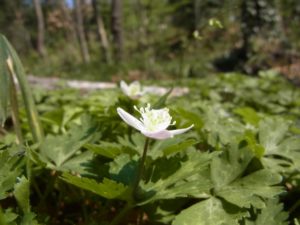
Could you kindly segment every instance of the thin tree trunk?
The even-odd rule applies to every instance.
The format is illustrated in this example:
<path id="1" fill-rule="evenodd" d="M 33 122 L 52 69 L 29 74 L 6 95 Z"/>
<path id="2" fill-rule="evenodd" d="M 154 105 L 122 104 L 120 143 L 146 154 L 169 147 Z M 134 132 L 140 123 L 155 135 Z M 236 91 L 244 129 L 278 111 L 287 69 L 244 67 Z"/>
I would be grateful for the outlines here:
<path id="1" fill-rule="evenodd" d="M 41 6 L 40 0 L 33 0 L 34 5 L 37 19 L 38 29 L 37 46 L 38 53 L 42 56 L 46 56 L 45 41 L 45 27 L 44 18 Z"/>
<path id="2" fill-rule="evenodd" d="M 112 9 L 111 22 L 113 39 L 114 49 L 115 58 L 117 61 L 121 61 L 123 57 L 123 38 L 122 19 L 122 0 L 112 0 Z"/>
<path id="3" fill-rule="evenodd" d="M 100 11 L 98 7 L 98 0 L 93 0 L 93 8 L 96 20 L 97 26 L 97 31 L 100 42 L 102 52 L 103 52 L 105 62 L 109 64 L 111 64 L 111 60 L 110 49 L 109 43 L 106 30 L 105 29 L 102 17 Z"/>
<path id="4" fill-rule="evenodd" d="M 82 56 L 84 63 L 88 63 L 90 61 L 90 57 L 87 44 L 86 38 L 84 33 L 84 29 L 83 20 L 81 9 L 81 0 L 74 0 L 75 5 L 76 17 L 76 22 L 77 22 L 76 26 L 79 39 L 80 47 Z"/>
<path id="5" fill-rule="evenodd" d="M 62 11 L 64 20 L 67 21 L 68 25 L 69 25 L 67 29 L 68 29 L 69 32 L 66 32 L 66 37 L 68 40 L 69 41 L 76 43 L 78 42 L 77 37 L 75 25 L 73 22 L 72 16 L 71 15 L 66 6 L 66 1 L 64 0 L 59 0 L 59 3 L 61 10 Z"/>

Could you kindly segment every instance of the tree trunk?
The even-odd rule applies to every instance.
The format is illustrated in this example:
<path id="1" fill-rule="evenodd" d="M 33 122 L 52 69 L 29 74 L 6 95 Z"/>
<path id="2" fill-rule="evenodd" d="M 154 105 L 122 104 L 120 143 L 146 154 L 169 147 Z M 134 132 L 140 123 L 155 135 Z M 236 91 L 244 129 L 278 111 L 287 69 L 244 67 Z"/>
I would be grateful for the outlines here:
<path id="1" fill-rule="evenodd" d="M 90 61 L 90 57 L 87 44 L 86 38 L 84 33 L 84 29 L 82 13 L 81 8 L 81 0 L 74 0 L 75 5 L 76 17 L 76 26 L 79 39 L 79 42 L 82 56 L 84 63 L 88 63 Z"/>
<path id="2" fill-rule="evenodd" d="M 66 38 L 70 41 L 74 43 L 77 43 L 77 37 L 75 25 L 74 23 L 71 15 L 67 8 L 65 0 L 59 0 L 59 3 L 60 9 L 63 15 L 63 18 L 66 22 L 67 20 L 68 28 L 67 26 Z"/>
<path id="3" fill-rule="evenodd" d="M 42 56 L 46 56 L 45 41 L 45 27 L 44 18 L 41 6 L 40 0 L 33 0 L 33 2 L 35 9 L 37 19 L 38 29 L 37 46 L 38 53 Z"/>
<path id="4" fill-rule="evenodd" d="M 113 39 L 114 49 L 114 53 L 116 61 L 122 61 L 123 57 L 123 39 L 122 20 L 122 0 L 112 0 L 112 8 L 111 12 L 112 12 L 111 18 L 111 22 Z"/>
<path id="5" fill-rule="evenodd" d="M 105 29 L 102 17 L 100 11 L 98 7 L 98 0 L 93 0 L 93 8 L 96 21 L 97 25 L 97 33 L 100 41 L 101 49 L 103 53 L 104 59 L 106 63 L 111 64 L 111 60 L 110 49 L 109 43 L 106 30 Z"/>

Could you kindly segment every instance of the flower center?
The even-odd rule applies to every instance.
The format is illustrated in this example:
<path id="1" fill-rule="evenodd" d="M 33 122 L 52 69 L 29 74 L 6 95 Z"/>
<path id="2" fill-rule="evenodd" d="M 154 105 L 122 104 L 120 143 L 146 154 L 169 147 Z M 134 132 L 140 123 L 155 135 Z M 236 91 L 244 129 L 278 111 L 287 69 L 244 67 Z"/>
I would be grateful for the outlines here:
<path id="1" fill-rule="evenodd" d="M 169 110 L 166 108 L 156 110 L 151 108 L 150 104 L 148 104 L 147 107 L 138 109 L 136 107 L 135 109 L 141 114 L 142 118 L 140 119 L 143 124 L 144 124 L 146 131 L 155 132 L 161 131 L 166 129 L 168 126 L 173 125 L 176 123 L 174 121 L 171 125 L 172 119 L 172 118 L 169 113 Z"/>

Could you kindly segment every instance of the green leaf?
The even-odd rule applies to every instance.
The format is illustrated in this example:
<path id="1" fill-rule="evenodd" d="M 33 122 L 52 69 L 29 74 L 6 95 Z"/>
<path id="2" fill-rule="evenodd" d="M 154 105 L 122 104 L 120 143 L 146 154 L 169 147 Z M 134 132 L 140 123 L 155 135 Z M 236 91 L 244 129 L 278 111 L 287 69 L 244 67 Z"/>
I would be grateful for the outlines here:
<path id="1" fill-rule="evenodd" d="M 252 108 L 248 107 L 244 107 L 240 108 L 236 108 L 233 112 L 239 115 L 243 118 L 244 122 L 250 124 L 254 126 L 257 126 L 259 124 L 260 118 L 256 111 Z"/>
<path id="2" fill-rule="evenodd" d="M 98 183 L 96 180 L 88 178 L 74 176 L 67 173 L 64 173 L 62 177 L 60 178 L 67 182 L 81 188 L 92 192 L 98 195 L 108 199 L 116 199 L 127 200 L 129 196 L 127 192 L 128 192 L 128 187 L 109 179 L 105 178 L 104 178 L 102 183 Z"/>
<path id="3" fill-rule="evenodd" d="M 213 197 L 195 204 L 188 208 L 180 212 L 180 214 L 176 216 L 172 224 L 173 225 L 239 225 L 238 220 L 247 214 L 243 212 L 239 211 L 227 212 L 222 203 L 219 199 Z"/>
<path id="4" fill-rule="evenodd" d="M 0 208 L 0 225 L 14 225 L 18 224 L 14 221 L 17 219 L 18 215 L 12 212 L 12 210 L 10 209 L 5 210 L 5 211 L 4 213 L 1 207 Z"/>
<path id="5" fill-rule="evenodd" d="M 59 136 L 48 136 L 43 142 L 40 147 L 40 152 L 38 153 L 41 160 L 46 163 L 49 168 L 59 170 L 66 171 L 67 169 L 65 166 L 68 161 L 74 157 L 78 156 L 78 152 L 81 147 L 89 141 L 90 141 L 93 136 L 96 132 L 97 126 L 90 121 L 86 121 L 80 126 L 73 126 L 66 134 Z"/>
<path id="6" fill-rule="evenodd" d="M 4 36 L 0 34 L 0 126 L 3 126 L 6 119 L 8 115 L 9 97 L 9 93 L 10 83 L 9 85 L 10 78 L 7 67 L 6 61 L 8 57 L 7 49 L 5 45 Z"/>
<path id="7" fill-rule="evenodd" d="M 265 149 L 264 159 L 262 161 L 265 166 L 269 168 L 276 169 L 276 171 L 281 172 L 297 170 L 300 162 L 300 140 L 297 135 L 289 136 L 288 130 L 289 126 L 289 122 L 281 118 L 268 118 L 260 122 L 259 131 L 259 142 Z"/>
<path id="8" fill-rule="evenodd" d="M 253 153 L 247 148 L 238 146 L 234 144 L 226 149 L 217 157 L 212 160 L 211 167 L 211 176 L 214 186 L 214 194 L 223 198 L 227 201 L 240 207 L 244 207 L 248 208 L 252 205 L 257 208 L 261 208 L 265 206 L 264 203 L 263 198 L 271 198 L 281 193 L 283 188 L 274 185 L 278 184 L 281 180 L 281 176 L 266 169 L 258 170 L 251 173 L 248 172 L 246 176 L 244 175 L 253 157 Z"/>
<path id="9" fill-rule="evenodd" d="M 151 179 L 145 183 L 141 183 L 141 187 L 144 193 L 145 199 L 140 203 L 141 205 L 150 202 L 163 199 L 173 199 L 179 197 L 184 197 L 191 196 L 201 198 L 209 196 L 209 191 L 212 186 L 211 182 L 209 179 L 209 163 L 215 154 L 201 153 L 195 152 L 189 154 L 188 157 L 184 158 L 177 156 L 172 157 L 168 159 L 164 158 L 160 158 L 156 160 L 150 165 Z"/>
<path id="10" fill-rule="evenodd" d="M 17 177 L 21 174 L 21 170 L 20 167 L 23 163 L 18 161 L 21 159 L 17 156 L 10 156 L 8 152 L 6 151 L 0 151 L 0 166 L 1 164 L 0 171 L 0 200 L 6 198 L 8 193 L 8 191 L 12 190 L 16 181 Z"/>
<path id="11" fill-rule="evenodd" d="M 62 123 L 61 125 L 63 128 L 71 121 L 77 116 L 81 114 L 84 110 L 84 109 L 80 107 L 68 106 L 65 105 L 63 108 L 63 112 L 64 112 L 63 114 Z"/>
<path id="12" fill-rule="evenodd" d="M 18 183 L 15 184 L 14 191 L 14 195 L 17 201 L 19 206 L 22 210 L 24 215 L 23 214 L 21 225 L 38 225 L 38 223 L 35 219 L 36 215 L 30 211 L 30 204 L 29 199 L 30 201 L 29 185 L 30 185 L 28 180 L 27 180 L 24 176 L 19 179 Z"/>
<path id="13" fill-rule="evenodd" d="M 213 158 L 211 165 L 211 178 L 214 184 L 215 189 L 219 189 L 231 183 L 243 174 L 253 157 L 253 153 L 249 149 L 244 147 L 240 147 L 236 144 L 232 144 L 225 149 L 223 151 L 218 157 Z"/>
<path id="14" fill-rule="evenodd" d="M 267 201 L 266 206 L 266 207 L 261 210 L 261 211 L 257 216 L 256 220 L 254 221 L 246 220 L 246 225 L 265 225 L 269 224 L 276 225 L 288 225 L 287 218 L 288 220 L 288 213 L 284 212 L 283 209 L 283 205 L 278 203 L 279 202 L 275 199 L 271 199 Z"/>
<path id="15" fill-rule="evenodd" d="M 216 28 L 220 28 L 220 29 L 224 28 L 224 27 L 219 19 L 215 18 L 210 18 L 208 24 L 209 22 L 209 25 Z"/>
<path id="16" fill-rule="evenodd" d="M 87 149 L 99 155 L 101 155 L 105 157 L 113 159 L 122 153 L 122 147 L 120 144 L 101 141 L 100 144 L 87 144 L 83 146 L 87 148 Z"/>
<path id="17" fill-rule="evenodd" d="M 204 120 L 204 129 L 207 133 L 207 142 L 212 146 L 219 148 L 220 144 L 225 145 L 236 142 L 240 135 L 244 132 L 245 128 L 240 122 L 231 118 L 229 113 L 225 109 L 218 105 L 214 105 L 206 108 L 204 117 L 203 122 Z"/>
<path id="18" fill-rule="evenodd" d="M 289 127 L 289 122 L 281 118 L 266 118 L 266 119 L 262 121 L 259 125 L 259 140 L 262 146 L 264 146 L 266 154 L 274 154 L 278 153 L 279 149 L 278 148 L 279 143 L 283 140 L 287 132 Z"/>
<path id="19" fill-rule="evenodd" d="M 29 199 L 30 195 L 29 190 L 29 181 L 23 176 L 19 179 L 18 183 L 15 184 L 14 189 L 14 195 L 17 201 L 19 206 L 25 214 L 30 212 L 30 206 Z"/>
<path id="20" fill-rule="evenodd" d="M 176 108 L 174 115 L 174 117 L 176 121 L 180 120 L 184 120 L 183 119 L 189 122 L 186 122 L 186 125 L 190 126 L 188 125 L 194 124 L 195 128 L 196 129 L 200 129 L 202 128 L 204 123 L 202 119 L 201 114 L 198 113 L 200 112 L 190 110 L 190 109 L 183 108 L 179 107 L 181 108 Z"/>
<path id="21" fill-rule="evenodd" d="M 36 216 L 34 213 L 30 212 L 26 213 L 25 213 L 22 219 L 21 224 L 22 225 L 39 225 L 39 223 L 35 220 Z"/>
<path id="22" fill-rule="evenodd" d="M 12 60 L 15 73 L 20 89 L 22 98 L 24 102 L 24 105 L 29 123 L 31 132 L 34 140 L 36 143 L 40 143 L 42 141 L 43 137 L 43 132 L 35 105 L 33 97 L 31 91 L 31 89 L 26 78 L 26 74 L 23 66 L 19 57 L 17 53 L 7 39 L 2 35 L 0 35 L 4 45 L 8 54 L 11 58 Z"/>
<path id="23" fill-rule="evenodd" d="M 261 158 L 263 157 L 265 150 L 265 149 L 262 145 L 257 142 L 255 135 L 252 131 L 248 130 L 246 130 L 243 138 L 244 138 L 247 143 L 248 143 L 248 147 L 252 150 L 256 157 L 260 159 Z"/>
<path id="24" fill-rule="evenodd" d="M 153 104 L 152 108 L 154 109 L 158 109 L 162 108 L 166 106 L 166 103 L 167 99 L 172 92 L 173 91 L 173 87 L 171 88 L 170 88 L 168 92 L 167 92 L 162 96 L 160 97 L 158 101 Z"/>
<path id="25" fill-rule="evenodd" d="M 162 150 L 165 156 L 166 156 L 176 153 L 180 152 L 187 149 L 189 147 L 194 145 L 199 142 L 194 139 L 188 139 L 183 141 L 167 147 Z"/>
<path id="26" fill-rule="evenodd" d="M 127 185 L 133 184 L 134 181 L 136 177 L 136 175 L 138 164 L 138 157 L 135 157 L 133 161 L 130 156 L 127 154 L 122 154 L 118 156 L 113 161 L 109 163 L 109 172 L 112 178 L 117 181 Z"/>
<path id="27" fill-rule="evenodd" d="M 217 191 L 216 190 L 216 195 L 223 198 L 229 202 L 243 208 L 250 208 L 252 204 L 256 208 L 261 208 L 265 207 L 265 203 L 263 199 L 273 198 L 283 192 L 282 187 L 278 186 L 274 186 L 282 180 L 280 175 L 273 173 L 269 170 L 263 169 L 250 174 L 250 175 L 241 178 Z"/>
<path id="28" fill-rule="evenodd" d="M 185 135 L 178 135 L 176 137 L 157 142 L 151 147 L 151 150 L 148 155 L 152 157 L 154 159 L 163 156 L 163 155 L 169 157 L 177 153 L 183 152 L 189 149 L 194 145 L 198 143 L 198 141 L 194 139 L 190 138 L 189 138 Z"/>

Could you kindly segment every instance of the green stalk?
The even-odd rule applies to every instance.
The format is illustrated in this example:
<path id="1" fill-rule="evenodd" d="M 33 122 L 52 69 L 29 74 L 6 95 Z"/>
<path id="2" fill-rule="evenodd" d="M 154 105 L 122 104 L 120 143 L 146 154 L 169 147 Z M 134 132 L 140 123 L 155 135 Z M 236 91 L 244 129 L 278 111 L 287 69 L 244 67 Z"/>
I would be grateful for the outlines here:
<path id="1" fill-rule="evenodd" d="M 113 220 L 110 224 L 111 225 L 116 225 L 120 224 L 120 223 L 125 216 L 133 207 L 133 205 L 132 205 L 128 202 L 126 205 L 121 211 Z"/>
<path id="2" fill-rule="evenodd" d="M 16 86 L 14 82 L 15 75 L 10 57 L 7 61 L 7 65 L 10 76 L 10 98 L 12 113 L 12 119 L 14 124 L 14 128 L 16 133 L 17 139 L 16 143 L 22 146 L 24 145 L 24 144 L 20 121 L 19 116 L 19 109 L 17 95 L 17 90 Z M 26 159 L 26 168 L 27 178 L 30 183 L 31 180 L 31 161 L 29 156 L 28 155 L 28 148 L 26 151 L 27 156 Z"/>
<path id="3" fill-rule="evenodd" d="M 8 62 L 7 61 L 7 65 L 10 76 L 10 98 L 12 114 L 12 118 L 16 135 L 16 143 L 19 145 L 23 145 L 23 139 L 20 122 L 19 117 L 19 111 L 17 95 L 17 90 L 14 81 L 14 76 L 15 76 L 14 72 Z"/>
<path id="4" fill-rule="evenodd" d="M 147 152 L 149 144 L 149 138 L 146 138 L 145 142 L 142 156 L 140 160 L 137 174 L 136 178 L 134 182 L 132 196 L 133 204 L 132 201 L 127 202 L 126 206 L 122 209 L 120 213 L 116 216 L 110 224 L 111 225 L 115 225 L 119 224 L 127 213 L 134 207 L 135 207 L 135 202 L 138 202 L 140 196 L 139 195 L 139 183 L 142 177 L 144 170 L 144 166 L 147 154 Z"/>
<path id="5" fill-rule="evenodd" d="M 133 188 L 133 199 L 136 201 L 140 200 L 139 199 L 139 183 L 142 177 L 144 170 L 144 166 L 146 158 L 148 148 L 149 144 L 149 138 L 146 138 L 143 151 L 142 157 L 139 163 L 139 166 L 137 175 Z"/>
<path id="6" fill-rule="evenodd" d="M 11 57 L 12 63 L 12 68 L 15 74 L 18 81 L 21 93 L 23 100 L 30 127 L 34 142 L 36 143 L 40 143 L 43 139 L 43 131 L 41 126 L 40 123 L 37 111 L 31 91 L 30 87 L 26 78 L 26 74 L 23 66 L 19 57 L 14 49 L 8 41 L 3 35 L 0 35 L 0 39 L 4 44 L 6 50 L 9 57 Z"/>

